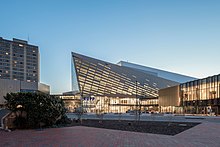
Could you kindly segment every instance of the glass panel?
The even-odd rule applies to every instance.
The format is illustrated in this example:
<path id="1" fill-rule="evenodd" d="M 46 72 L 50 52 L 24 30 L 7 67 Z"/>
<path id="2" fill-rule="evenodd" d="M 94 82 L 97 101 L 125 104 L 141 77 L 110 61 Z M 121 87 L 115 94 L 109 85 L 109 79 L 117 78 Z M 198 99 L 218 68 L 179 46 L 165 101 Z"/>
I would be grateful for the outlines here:
<path id="1" fill-rule="evenodd" d="M 71 67 L 72 73 L 71 71 L 72 75 L 72 90 L 75 91 L 79 92 L 79 87 L 76 73 L 75 65 L 74 61 L 74 57 L 72 57 Z"/>

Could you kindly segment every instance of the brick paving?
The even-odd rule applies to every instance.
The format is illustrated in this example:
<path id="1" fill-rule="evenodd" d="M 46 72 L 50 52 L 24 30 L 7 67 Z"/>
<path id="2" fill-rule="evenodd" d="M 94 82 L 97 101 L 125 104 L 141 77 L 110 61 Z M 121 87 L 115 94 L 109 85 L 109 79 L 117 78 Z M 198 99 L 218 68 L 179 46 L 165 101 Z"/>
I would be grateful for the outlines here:
<path id="1" fill-rule="evenodd" d="M 131 132 L 114 130 L 95 128 L 78 126 L 74 127 L 59 128 L 55 128 L 40 130 L 19 130 L 8 132 L 0 131 L 0 147 L 39 147 L 37 146 L 46 147 L 108 147 L 140 147 L 144 146 L 155 147 L 167 146 L 168 147 L 172 146 L 195 147 L 205 147 L 209 146 L 218 147 L 220 146 L 220 123 L 205 122 L 181 133 L 174 136 L 163 135 L 144 133 Z"/>

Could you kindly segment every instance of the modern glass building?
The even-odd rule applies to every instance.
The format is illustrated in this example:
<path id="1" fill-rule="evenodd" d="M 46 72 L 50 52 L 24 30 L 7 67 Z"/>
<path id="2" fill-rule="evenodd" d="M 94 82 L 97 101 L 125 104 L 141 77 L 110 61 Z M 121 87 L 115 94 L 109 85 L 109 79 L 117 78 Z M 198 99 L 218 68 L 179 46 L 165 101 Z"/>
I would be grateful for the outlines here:
<path id="1" fill-rule="evenodd" d="M 220 75 L 199 79 L 174 73 L 148 67 L 140 66 L 136 64 L 121 62 L 114 64 L 75 53 L 72 53 L 71 65 L 72 73 L 72 91 L 65 93 L 61 96 L 64 99 L 67 106 L 70 111 L 82 106 L 88 112 L 123 113 L 130 110 L 153 111 L 177 113 L 200 114 L 220 114 Z"/>
<path id="2" fill-rule="evenodd" d="M 158 90 L 164 88 L 174 86 L 180 83 L 173 81 L 150 74 L 137 69 L 132 68 L 118 65 L 96 59 L 75 53 L 72 53 L 72 66 L 71 64 L 72 72 L 72 87 L 73 93 L 78 93 L 83 102 L 83 106 L 87 112 L 95 112 L 100 111 L 110 113 L 110 112 L 117 113 L 125 112 L 129 110 L 137 110 L 141 109 L 142 111 L 149 110 L 158 110 Z M 68 107 L 72 107 L 70 103 L 68 103 Z"/>
<path id="3" fill-rule="evenodd" d="M 209 114 L 211 113 L 220 114 L 220 75 L 214 75 L 216 76 L 209 77 L 202 79 L 192 81 L 181 84 L 180 85 L 180 97 L 182 101 L 182 105 L 185 111 L 185 113 L 202 114 Z"/>
<path id="4" fill-rule="evenodd" d="M 198 114 L 219 115 L 220 113 L 220 75 L 216 75 L 202 79 L 195 80 L 183 83 L 179 85 L 159 90 L 159 103 L 160 111 L 163 112 L 181 113 L 190 114 Z"/>

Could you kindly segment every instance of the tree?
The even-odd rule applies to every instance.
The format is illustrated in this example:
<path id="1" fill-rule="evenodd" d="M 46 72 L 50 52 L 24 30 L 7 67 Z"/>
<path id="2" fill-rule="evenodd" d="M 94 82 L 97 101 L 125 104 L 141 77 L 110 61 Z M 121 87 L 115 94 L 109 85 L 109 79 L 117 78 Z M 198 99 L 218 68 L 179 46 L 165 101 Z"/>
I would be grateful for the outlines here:
<path id="1" fill-rule="evenodd" d="M 50 126 L 55 124 L 59 119 L 64 118 L 65 118 L 65 114 L 66 110 L 63 103 L 62 99 L 58 98 L 59 97 L 51 96 L 46 94 L 38 93 L 24 93 L 18 92 L 20 93 L 9 93 L 4 97 L 7 101 L 6 103 L 6 107 L 13 112 L 17 113 L 16 114 L 20 113 L 16 120 L 20 120 L 22 116 L 22 125 L 26 123 L 27 126 L 32 128 L 41 127 L 42 125 L 46 126 Z M 23 112 L 25 112 L 26 116 L 23 116 Z M 26 120 L 25 123 L 24 123 L 24 119 Z"/>

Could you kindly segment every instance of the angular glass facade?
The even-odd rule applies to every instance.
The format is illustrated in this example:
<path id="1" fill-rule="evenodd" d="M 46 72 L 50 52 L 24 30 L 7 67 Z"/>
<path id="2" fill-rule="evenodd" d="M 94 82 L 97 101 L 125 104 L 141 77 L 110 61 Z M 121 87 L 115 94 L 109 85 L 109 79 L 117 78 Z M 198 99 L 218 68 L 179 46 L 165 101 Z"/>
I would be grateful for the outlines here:
<path id="1" fill-rule="evenodd" d="M 210 77 L 193 81 L 181 84 L 180 87 L 180 94 L 182 102 L 182 106 L 184 107 L 185 113 L 205 114 L 209 114 L 213 113 L 218 114 L 220 113 L 220 75 L 217 75 Z"/>
<path id="2" fill-rule="evenodd" d="M 72 53 L 73 60 L 75 65 L 77 78 L 73 77 L 73 79 L 77 79 L 79 84 L 80 91 L 85 95 L 102 96 L 128 97 L 139 97 L 152 98 L 158 96 L 158 89 L 167 87 L 177 85 L 178 83 L 151 75 L 145 73 L 131 68 L 126 67 L 122 67 L 114 64 L 109 63 L 99 60 L 88 57 L 74 53 Z"/>
<path id="3" fill-rule="evenodd" d="M 71 75 L 72 79 L 72 91 L 77 92 L 79 92 L 79 87 L 76 73 L 75 63 L 74 62 L 72 57 L 71 64 L 71 71 L 72 77 Z"/>
<path id="4" fill-rule="evenodd" d="M 165 79 L 143 72 L 140 70 L 127 67 L 123 67 L 118 65 L 92 58 L 83 55 L 72 53 L 72 80 L 73 90 L 79 90 L 83 101 L 84 108 L 91 112 L 94 112 L 101 109 L 105 112 L 125 112 L 128 110 L 132 110 L 137 109 L 137 105 L 140 106 L 140 109 L 147 109 L 159 106 L 158 105 L 158 90 L 164 88 L 176 85 L 179 83 Z"/>

